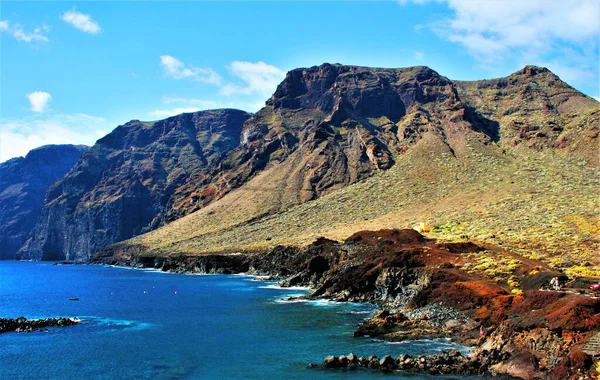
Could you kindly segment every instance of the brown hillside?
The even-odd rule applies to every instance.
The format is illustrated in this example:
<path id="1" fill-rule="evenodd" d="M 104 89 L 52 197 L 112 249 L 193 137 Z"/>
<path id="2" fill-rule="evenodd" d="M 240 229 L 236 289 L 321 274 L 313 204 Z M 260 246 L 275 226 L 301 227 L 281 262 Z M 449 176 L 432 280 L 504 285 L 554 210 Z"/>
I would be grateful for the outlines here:
<path id="1" fill-rule="evenodd" d="M 502 246 L 510 250 L 580 274 L 600 273 L 598 190 L 600 186 L 597 157 L 599 104 L 573 89 L 547 70 L 530 66 L 506 78 L 474 82 L 453 82 L 424 67 L 398 70 L 325 65 L 291 72 L 265 107 L 245 125 L 242 140 L 258 155 L 244 161 L 233 153 L 231 161 L 236 169 L 218 176 L 218 181 L 235 181 L 244 170 L 257 172 L 249 180 L 217 201 L 162 228 L 123 243 L 122 247 L 132 245 L 149 255 L 190 254 L 223 251 L 259 250 L 278 244 L 307 244 L 319 235 L 338 240 L 358 230 L 415 226 L 423 222 L 434 227 L 427 235 L 443 239 L 469 238 Z M 263 168 L 256 165 L 264 151 L 272 152 Z M 266 149 L 267 144 L 275 144 L 276 148 Z"/>

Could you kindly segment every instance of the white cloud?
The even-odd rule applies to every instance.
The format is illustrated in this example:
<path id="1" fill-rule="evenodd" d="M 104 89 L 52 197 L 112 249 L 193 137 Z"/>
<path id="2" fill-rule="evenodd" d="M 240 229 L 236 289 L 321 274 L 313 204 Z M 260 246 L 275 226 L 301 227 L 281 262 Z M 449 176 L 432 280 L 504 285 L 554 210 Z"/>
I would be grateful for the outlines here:
<path id="1" fill-rule="evenodd" d="M 46 92 L 42 91 L 36 91 L 26 95 L 31 105 L 31 110 L 34 112 L 41 113 L 45 111 L 49 103 L 52 98 L 50 94 Z"/>
<path id="2" fill-rule="evenodd" d="M 105 135 L 104 131 L 112 130 L 113 126 L 103 118 L 84 114 L 56 114 L 45 117 L 38 116 L 21 119 L 0 119 L 0 163 L 14 157 L 25 156 L 28 151 L 43 145 L 52 144 L 82 144 L 91 145 L 100 137 Z"/>
<path id="3" fill-rule="evenodd" d="M 446 19 L 427 26 L 441 37 L 462 46 L 468 54 L 475 58 L 481 67 L 496 73 L 513 70 L 526 64 L 546 65 L 563 79 L 572 83 L 588 84 L 598 82 L 599 64 L 600 4 L 598 0 L 488 0 L 484 2 L 471 0 L 399 0 L 400 4 L 413 3 L 420 4 L 428 2 L 445 3 L 452 13 Z"/>
<path id="4" fill-rule="evenodd" d="M 423 52 L 419 51 L 415 51 L 415 59 L 418 60 L 423 60 L 425 56 L 425 54 Z"/>
<path id="5" fill-rule="evenodd" d="M 210 68 L 198 68 L 186 65 L 175 57 L 168 55 L 160 55 L 160 64 L 163 69 L 165 75 L 175 79 L 182 79 L 186 78 L 205 83 L 220 85 L 222 81 L 222 79 L 215 71 Z"/>
<path id="6" fill-rule="evenodd" d="M 197 99 L 193 98 L 178 97 L 174 97 L 162 96 L 162 102 L 166 104 L 171 104 L 178 103 L 182 104 L 195 105 L 204 108 L 217 108 L 223 106 L 223 103 L 212 100 Z"/>
<path id="7" fill-rule="evenodd" d="M 217 94 L 222 96 L 218 100 L 197 99 L 185 97 L 164 96 L 161 103 L 173 105 L 167 108 L 161 108 L 151 111 L 147 114 L 154 117 L 162 117 L 174 115 L 185 112 L 191 112 L 208 109 L 234 108 L 245 110 L 249 112 L 255 112 L 264 106 L 264 100 L 274 92 L 278 84 L 285 78 L 286 72 L 274 66 L 261 61 L 255 63 L 243 61 L 234 61 L 226 67 L 230 74 L 232 81 L 225 82 L 212 68 L 199 69 L 186 64 L 171 55 L 162 55 L 160 59 L 160 64 L 166 76 L 176 79 L 188 78 L 217 85 L 219 89 Z"/>
<path id="8" fill-rule="evenodd" d="M 184 113 L 196 112 L 200 110 L 199 108 L 195 107 L 188 107 L 186 108 L 161 109 L 155 110 L 148 113 L 150 116 L 157 117 L 168 117 L 181 114 Z"/>
<path id="9" fill-rule="evenodd" d="M 177 115 L 183 113 L 194 112 L 211 109 L 221 109 L 228 108 L 245 110 L 248 112 L 255 112 L 262 108 L 265 104 L 264 100 L 258 101 L 240 101 L 234 100 L 222 101 L 218 101 L 181 97 L 176 97 L 162 96 L 162 103 L 167 104 L 175 104 L 180 107 L 166 108 L 161 108 L 148 112 L 148 116 L 163 118 Z"/>
<path id="10" fill-rule="evenodd" d="M 8 33 L 12 35 L 16 40 L 21 41 L 32 44 L 36 44 L 40 43 L 49 42 L 49 38 L 45 34 L 50 30 L 45 24 L 41 27 L 37 27 L 31 32 L 27 32 L 18 24 L 11 25 L 7 20 L 3 20 L 5 21 L 0 21 L 0 31 Z"/>
<path id="11" fill-rule="evenodd" d="M 585 42 L 596 42 L 600 28 L 600 3 L 596 0 L 574 0 L 570 1 L 556 0 L 486 0 L 484 4 L 480 1 L 466 0 L 434 0 L 446 4 L 454 13 L 452 17 L 433 27 L 442 35 L 454 42 L 462 44 L 472 55 L 485 60 L 500 60 L 503 54 L 514 49 L 522 49 L 539 54 L 546 52 L 560 42 L 580 43 Z M 419 4 L 427 2 L 426 0 L 412 1 Z M 402 5 L 410 1 L 401 0 Z"/>
<path id="12" fill-rule="evenodd" d="M 77 29 L 84 32 L 91 34 L 95 34 L 100 33 L 101 29 L 97 21 L 93 20 L 91 16 L 87 14 L 80 13 L 73 9 L 62 14 L 61 19 L 65 22 L 71 25 Z"/>
<path id="13" fill-rule="evenodd" d="M 228 68 L 232 75 L 240 79 L 243 83 L 242 85 L 233 83 L 229 83 L 221 87 L 220 94 L 222 95 L 243 94 L 248 95 L 256 93 L 264 96 L 268 96 L 272 94 L 278 85 L 285 77 L 286 72 L 272 65 L 267 64 L 261 61 L 255 63 L 243 61 L 233 61 Z"/>

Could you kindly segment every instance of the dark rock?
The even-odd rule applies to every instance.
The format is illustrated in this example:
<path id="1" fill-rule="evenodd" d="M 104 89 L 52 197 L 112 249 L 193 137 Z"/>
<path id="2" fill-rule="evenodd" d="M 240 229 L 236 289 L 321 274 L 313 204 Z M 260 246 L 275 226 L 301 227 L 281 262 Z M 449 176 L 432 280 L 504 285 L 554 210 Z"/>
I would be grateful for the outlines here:
<path id="1" fill-rule="evenodd" d="M 49 327 L 60 327 L 71 326 L 82 322 L 77 318 L 50 318 L 35 320 L 29 320 L 23 317 L 20 317 L 15 319 L 10 319 L 0 318 L 0 333 L 12 331 L 17 332 L 30 332 L 38 330 L 43 330 Z"/>
<path id="2" fill-rule="evenodd" d="M 395 369 L 396 367 L 395 359 L 388 355 L 385 356 L 385 357 L 380 360 L 379 365 L 384 368 L 391 369 Z"/>
<path id="3" fill-rule="evenodd" d="M 339 358 L 335 356 L 328 356 L 324 359 L 323 364 L 323 366 L 326 368 L 335 368 L 339 366 L 340 365 Z"/>
<path id="4" fill-rule="evenodd" d="M 356 355 L 352 353 L 350 353 L 347 357 L 348 361 L 351 363 L 356 363 L 354 364 L 358 363 L 358 359 Z"/>

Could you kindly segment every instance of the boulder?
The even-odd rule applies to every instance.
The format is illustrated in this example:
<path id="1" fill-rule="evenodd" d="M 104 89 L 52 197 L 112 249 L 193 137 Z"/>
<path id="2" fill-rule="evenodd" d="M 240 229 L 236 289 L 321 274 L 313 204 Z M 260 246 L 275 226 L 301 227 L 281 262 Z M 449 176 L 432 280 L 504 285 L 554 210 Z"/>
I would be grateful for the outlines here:
<path id="1" fill-rule="evenodd" d="M 335 368 L 339 366 L 339 358 L 335 356 L 328 356 L 324 359 L 323 364 L 323 366 L 326 368 Z"/>

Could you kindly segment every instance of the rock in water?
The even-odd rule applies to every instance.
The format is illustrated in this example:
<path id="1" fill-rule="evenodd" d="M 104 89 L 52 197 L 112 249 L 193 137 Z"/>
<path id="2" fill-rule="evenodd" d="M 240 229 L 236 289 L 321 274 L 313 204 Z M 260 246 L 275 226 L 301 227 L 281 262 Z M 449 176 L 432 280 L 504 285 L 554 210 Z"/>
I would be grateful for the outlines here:
<path id="1" fill-rule="evenodd" d="M 0 318 L 0 333 L 12 331 L 17 332 L 30 332 L 50 327 L 61 327 L 70 326 L 81 323 L 81 320 L 77 318 L 50 318 L 35 320 L 29 320 L 23 317 L 20 317 L 15 319 L 10 319 Z"/>

